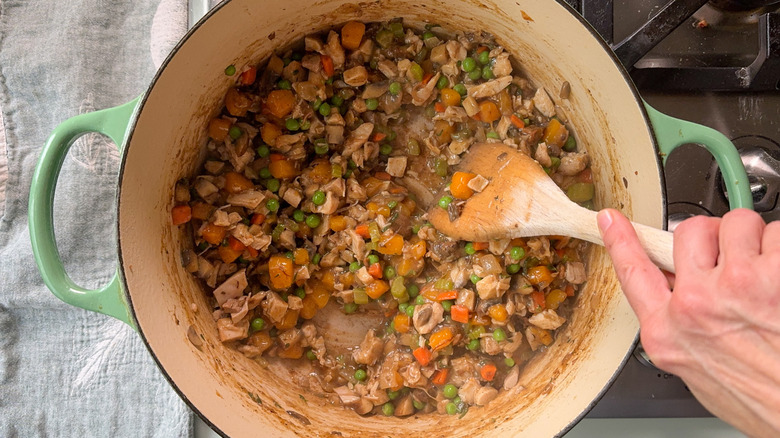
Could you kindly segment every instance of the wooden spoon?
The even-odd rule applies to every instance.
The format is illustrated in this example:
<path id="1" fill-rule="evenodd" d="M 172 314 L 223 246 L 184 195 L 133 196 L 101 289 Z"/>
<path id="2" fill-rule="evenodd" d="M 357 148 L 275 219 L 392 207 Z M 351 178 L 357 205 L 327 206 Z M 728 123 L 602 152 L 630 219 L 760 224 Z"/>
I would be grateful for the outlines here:
<path id="1" fill-rule="evenodd" d="M 481 143 L 471 147 L 462 162 L 457 166 L 458 170 L 481 175 L 490 181 L 481 193 L 476 193 L 467 200 L 458 218 L 451 222 L 447 210 L 437 206 L 429 209 L 429 221 L 441 232 L 456 239 L 480 242 L 497 239 L 551 235 L 564 235 L 603 245 L 596 221 L 596 212 L 585 208 L 572 201 L 549 177 L 538 162 L 515 149 L 500 143 Z M 633 223 L 640 241 L 651 260 L 661 269 L 674 273 L 672 250 L 673 242 L 672 233 L 639 224 Z"/>

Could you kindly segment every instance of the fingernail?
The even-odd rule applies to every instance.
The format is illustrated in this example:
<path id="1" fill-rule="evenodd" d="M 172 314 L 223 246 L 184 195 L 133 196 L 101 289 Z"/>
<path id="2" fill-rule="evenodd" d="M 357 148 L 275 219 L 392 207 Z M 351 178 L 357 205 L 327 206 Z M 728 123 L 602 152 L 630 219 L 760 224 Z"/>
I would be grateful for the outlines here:
<path id="1" fill-rule="evenodd" d="M 597 221 L 599 229 L 602 235 L 606 232 L 613 222 L 613 219 L 611 211 L 607 209 L 599 211 L 597 215 Z"/>

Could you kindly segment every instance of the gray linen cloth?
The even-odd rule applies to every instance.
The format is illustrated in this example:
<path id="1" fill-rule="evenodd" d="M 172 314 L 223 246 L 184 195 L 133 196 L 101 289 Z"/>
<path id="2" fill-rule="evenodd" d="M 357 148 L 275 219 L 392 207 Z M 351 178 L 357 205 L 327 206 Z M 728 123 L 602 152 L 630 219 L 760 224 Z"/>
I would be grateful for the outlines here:
<path id="1" fill-rule="evenodd" d="M 32 173 L 45 140 L 58 123 L 78 114 L 124 103 L 146 90 L 158 65 L 186 29 L 186 0 L 121 0 L 19 1 L 0 0 L 0 437 L 24 437 L 183 437 L 193 435 L 194 416 L 164 379 L 136 332 L 115 319 L 69 306 L 55 298 L 44 285 L 34 263 L 27 226 L 27 202 Z M 86 135 L 75 143 L 63 166 L 55 198 L 55 230 L 61 256 L 71 277 L 83 287 L 97 287 L 107 282 L 115 270 L 116 256 L 114 218 L 119 156 L 116 147 L 100 135 Z"/>

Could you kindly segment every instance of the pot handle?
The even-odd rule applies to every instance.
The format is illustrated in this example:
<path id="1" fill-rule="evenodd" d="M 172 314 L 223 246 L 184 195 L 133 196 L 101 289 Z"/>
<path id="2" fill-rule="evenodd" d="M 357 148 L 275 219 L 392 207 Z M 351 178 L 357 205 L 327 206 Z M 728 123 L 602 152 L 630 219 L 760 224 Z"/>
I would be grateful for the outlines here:
<path id="1" fill-rule="evenodd" d="M 645 102 L 644 104 L 655 133 L 662 156 L 664 165 L 668 156 L 672 151 L 683 144 L 694 143 L 700 144 L 713 155 L 723 175 L 725 185 L 727 190 L 730 209 L 743 208 L 753 209 L 753 201 L 746 173 L 740 157 L 733 143 L 722 133 L 709 127 L 675 118 L 662 113 L 655 109 Z"/>
<path id="2" fill-rule="evenodd" d="M 46 286 L 61 300 L 74 306 L 112 316 L 134 327 L 133 321 L 116 272 L 107 285 L 94 290 L 86 289 L 75 284 L 66 272 L 60 257 L 55 238 L 53 219 L 53 206 L 56 183 L 67 153 L 76 139 L 85 133 L 96 132 L 109 136 L 121 149 L 132 116 L 141 97 L 116 107 L 75 116 L 63 122 L 55 128 L 44 146 L 33 176 L 30 190 L 28 222 L 33 252 L 39 270 Z"/>

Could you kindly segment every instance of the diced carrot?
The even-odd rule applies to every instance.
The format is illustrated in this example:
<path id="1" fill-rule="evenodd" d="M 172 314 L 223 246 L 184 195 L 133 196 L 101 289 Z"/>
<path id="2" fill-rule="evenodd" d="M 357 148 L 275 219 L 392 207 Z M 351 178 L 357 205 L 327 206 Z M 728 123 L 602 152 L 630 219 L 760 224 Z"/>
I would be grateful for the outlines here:
<path id="1" fill-rule="evenodd" d="M 403 237 L 399 234 L 394 234 L 392 237 L 379 243 L 377 250 L 380 253 L 386 255 L 401 255 L 403 251 L 404 243 Z"/>
<path id="2" fill-rule="evenodd" d="M 266 99 L 265 108 L 269 113 L 278 118 L 283 118 L 292 112 L 295 104 L 295 97 L 292 92 L 292 91 L 284 89 L 276 89 L 269 93 Z"/>
<path id="3" fill-rule="evenodd" d="M 453 321 L 464 323 L 464 324 L 469 322 L 469 311 L 467 307 L 459 305 L 453 305 L 451 308 L 451 317 Z"/>
<path id="4" fill-rule="evenodd" d="M 457 171 L 452 175 L 450 189 L 452 196 L 458 199 L 468 199 L 475 193 L 468 185 L 469 182 L 477 176 L 476 174 Z"/>
<path id="5" fill-rule="evenodd" d="M 485 51 L 490 49 L 486 46 L 480 46 L 476 49 L 476 53 L 479 54 Z"/>
<path id="6" fill-rule="evenodd" d="M 379 262 L 373 264 L 368 267 L 368 272 L 373 278 L 378 279 L 382 278 L 382 270 L 381 266 Z"/>
<path id="7" fill-rule="evenodd" d="M 281 179 L 290 179 L 296 177 L 299 173 L 293 162 L 286 159 L 281 160 L 273 161 L 273 159 L 269 165 L 270 172 L 274 178 Z"/>
<path id="8" fill-rule="evenodd" d="M 446 107 L 443 103 L 439 102 L 435 102 L 434 107 L 435 111 L 439 113 L 443 113 L 445 111 Z"/>
<path id="9" fill-rule="evenodd" d="M 232 116 L 241 117 L 245 116 L 251 104 L 251 99 L 236 89 L 231 87 L 226 94 L 225 99 L 225 107 Z"/>
<path id="10" fill-rule="evenodd" d="M 274 325 L 279 330 L 286 330 L 295 327 L 299 314 L 299 310 L 294 310 L 288 309 L 280 322 Z M 300 343 L 294 343 L 294 345 L 300 345 Z M 280 357 L 283 357 L 280 352 Z"/>
<path id="11" fill-rule="evenodd" d="M 246 190 L 254 188 L 254 184 L 247 178 L 241 174 L 236 172 L 228 172 L 224 175 L 225 181 L 225 189 L 228 193 L 233 194 L 240 193 Z"/>
<path id="12" fill-rule="evenodd" d="M 431 334 L 428 342 L 431 347 L 432 351 L 437 351 L 445 347 L 451 343 L 454 337 L 451 327 L 445 327 Z"/>
<path id="13" fill-rule="evenodd" d="M 330 229 L 335 232 L 344 231 L 347 227 L 347 219 L 343 216 L 337 215 L 331 217 L 329 223 Z"/>
<path id="14" fill-rule="evenodd" d="M 414 275 L 422 266 L 422 261 L 405 258 L 398 264 L 396 270 L 398 275 L 405 277 L 410 275 Z"/>
<path id="15" fill-rule="evenodd" d="M 274 289 L 281 290 L 289 288 L 293 282 L 293 275 L 294 271 L 293 260 L 290 259 L 281 254 L 277 254 L 270 257 L 268 265 L 271 285 Z"/>
<path id="16" fill-rule="evenodd" d="M 449 124 L 446 120 L 437 120 L 434 124 L 434 136 L 440 144 L 442 144 L 450 142 L 454 131 L 454 126 Z"/>
<path id="17" fill-rule="evenodd" d="M 333 179 L 332 172 L 332 166 L 326 157 L 321 159 L 317 159 L 312 162 L 308 170 L 308 175 L 312 180 L 314 182 L 318 184 L 324 184 L 328 182 Z"/>
<path id="18" fill-rule="evenodd" d="M 182 205 L 174 206 L 171 211 L 172 221 L 173 225 L 180 225 L 189 222 L 192 218 L 192 210 L 190 206 L 186 204 Z"/>
<path id="19" fill-rule="evenodd" d="M 540 310 L 545 308 L 546 302 L 546 300 L 543 292 L 539 291 L 533 291 L 535 292 L 531 293 L 531 297 L 534 303 Z"/>
<path id="20" fill-rule="evenodd" d="M 256 80 L 257 68 L 253 66 L 243 72 L 240 76 L 240 83 L 245 86 L 253 84 Z"/>
<path id="21" fill-rule="evenodd" d="M 432 78 L 434 76 L 433 73 L 427 73 L 423 76 L 422 80 L 422 84 L 427 84 Z"/>
<path id="22" fill-rule="evenodd" d="M 575 295 L 575 291 L 574 287 L 570 284 L 568 284 L 565 289 L 566 296 L 568 297 L 572 297 Z"/>
<path id="23" fill-rule="evenodd" d="M 221 259 L 225 263 L 231 263 L 237 259 L 243 252 L 244 250 L 238 251 L 234 249 L 229 245 L 224 246 L 220 245 L 218 248 L 218 253 Z"/>
<path id="24" fill-rule="evenodd" d="M 274 123 L 269 122 L 262 125 L 260 131 L 261 137 L 264 143 L 274 146 L 276 140 L 282 133 L 282 129 Z"/>
<path id="25" fill-rule="evenodd" d="M 322 281 L 315 279 L 309 279 L 306 284 L 308 289 L 312 292 L 306 296 L 311 296 L 315 302 L 318 308 L 323 308 L 328 302 L 330 297 L 330 293 L 325 283 Z"/>
<path id="26" fill-rule="evenodd" d="M 269 157 L 270 162 L 274 162 L 284 160 L 285 158 L 286 157 L 282 154 L 278 153 L 271 153 Z"/>
<path id="27" fill-rule="evenodd" d="M 592 172 L 591 168 L 586 168 L 578 174 L 577 174 L 576 178 L 578 182 L 588 183 L 592 183 L 593 181 L 592 176 Z"/>
<path id="28" fill-rule="evenodd" d="M 431 380 L 432 383 L 439 386 L 446 384 L 449 370 L 448 368 L 442 368 L 444 369 L 437 370 L 432 377 Z"/>
<path id="29" fill-rule="evenodd" d="M 388 173 L 384 171 L 378 171 L 374 173 L 375 178 L 376 178 L 382 181 L 390 181 L 393 177 Z"/>
<path id="30" fill-rule="evenodd" d="M 489 363 L 485 365 L 480 369 L 480 375 L 483 379 L 487 381 L 491 381 L 494 379 L 497 369 L 496 365 Z"/>
<path id="31" fill-rule="evenodd" d="M 414 259 L 418 260 L 423 258 L 427 251 L 427 246 L 426 241 L 420 239 L 419 241 L 411 245 L 410 250 L 409 248 L 409 253 Z"/>
<path id="32" fill-rule="evenodd" d="M 341 43 L 343 47 L 349 50 L 354 50 L 358 49 L 365 33 L 365 23 L 354 21 L 350 21 L 343 26 L 341 30 Z"/>
<path id="33" fill-rule="evenodd" d="M 457 291 L 455 290 L 451 290 L 447 291 L 441 292 L 436 295 L 436 301 L 440 301 L 438 302 L 449 300 L 453 300 L 457 298 Z"/>
<path id="34" fill-rule="evenodd" d="M 399 333 L 407 333 L 410 328 L 409 319 L 410 319 L 408 315 L 404 313 L 398 313 L 393 320 L 393 325 L 395 330 Z"/>
<path id="35" fill-rule="evenodd" d="M 367 295 L 373 299 L 377 299 L 390 289 L 389 285 L 386 281 L 382 280 L 376 280 L 366 285 L 365 290 Z"/>
<path id="36" fill-rule="evenodd" d="M 243 243 L 234 237 L 229 235 L 228 240 L 228 246 L 232 249 L 236 251 L 243 251 L 246 247 Z"/>
<path id="37" fill-rule="evenodd" d="M 461 101 L 461 96 L 458 92 L 453 89 L 449 88 L 445 88 L 440 91 L 441 101 L 445 106 L 455 106 L 460 105 Z"/>
<path id="38" fill-rule="evenodd" d="M 250 246 L 248 246 L 247 245 L 246 250 L 251 258 L 256 258 L 259 254 L 258 250 L 257 250 Z"/>
<path id="39" fill-rule="evenodd" d="M 487 242 L 473 242 L 473 246 L 475 250 L 487 250 L 489 247 L 489 243 Z"/>
<path id="40" fill-rule="evenodd" d="M 488 315 L 493 319 L 499 322 L 503 322 L 507 320 L 508 317 L 508 313 L 504 304 L 496 304 L 489 307 L 488 310 Z"/>
<path id="41" fill-rule="evenodd" d="M 479 112 L 471 116 L 471 118 L 476 121 L 481 121 L 481 117 Z"/>
<path id="42" fill-rule="evenodd" d="M 233 124 L 228 120 L 220 118 L 215 118 L 210 121 L 208 129 L 209 136 L 213 139 L 218 142 L 222 142 L 225 140 L 229 133 L 230 128 Z"/>
<path id="43" fill-rule="evenodd" d="M 380 142 L 388 136 L 386 134 L 381 132 L 378 132 L 374 134 L 372 139 L 373 139 L 374 142 Z"/>
<path id="44" fill-rule="evenodd" d="M 226 228 L 209 223 L 201 229 L 201 235 L 204 240 L 209 243 L 213 245 L 217 245 L 221 243 L 225 236 L 226 232 Z"/>
<path id="45" fill-rule="evenodd" d="M 568 138 L 568 131 L 562 123 L 557 119 L 553 117 L 545 128 L 544 132 L 543 141 L 550 146 L 562 147 Z"/>
<path id="46" fill-rule="evenodd" d="M 332 59 L 330 56 L 326 55 L 321 55 L 320 57 L 323 68 L 327 76 L 328 77 L 332 77 L 335 72 L 334 64 Z"/>
<path id="47" fill-rule="evenodd" d="M 532 285 L 541 285 L 543 288 L 550 284 L 553 280 L 552 274 L 547 266 L 541 265 L 528 269 L 526 276 Z"/>
<path id="48" fill-rule="evenodd" d="M 355 231 L 358 235 L 366 239 L 370 238 L 370 234 L 368 225 L 366 224 L 361 224 L 356 226 Z"/>
<path id="49" fill-rule="evenodd" d="M 250 223 L 254 225 L 260 225 L 265 221 L 266 217 L 264 214 L 257 213 L 252 216 Z"/>
<path id="50" fill-rule="evenodd" d="M 303 298 L 299 316 L 304 319 L 312 319 L 316 314 L 318 310 L 317 306 L 313 298 L 307 295 L 307 296 Z"/>
<path id="51" fill-rule="evenodd" d="M 298 265 L 304 265 L 308 264 L 309 260 L 309 255 L 306 249 L 302 248 L 297 248 L 293 253 L 294 263 Z"/>
<path id="52" fill-rule="evenodd" d="M 479 112 L 481 120 L 486 123 L 492 123 L 500 118 L 501 114 L 499 110 L 497 104 L 489 100 L 485 100 L 479 103 L 480 112 Z"/>
<path id="53" fill-rule="evenodd" d="M 432 352 L 425 347 L 419 347 L 412 352 L 415 358 L 422 366 L 426 366 L 430 363 L 432 356 Z"/>
<path id="54" fill-rule="evenodd" d="M 513 114 L 510 116 L 510 120 L 513 125 L 519 129 L 525 128 L 525 124 L 523 120 L 517 116 Z"/>

